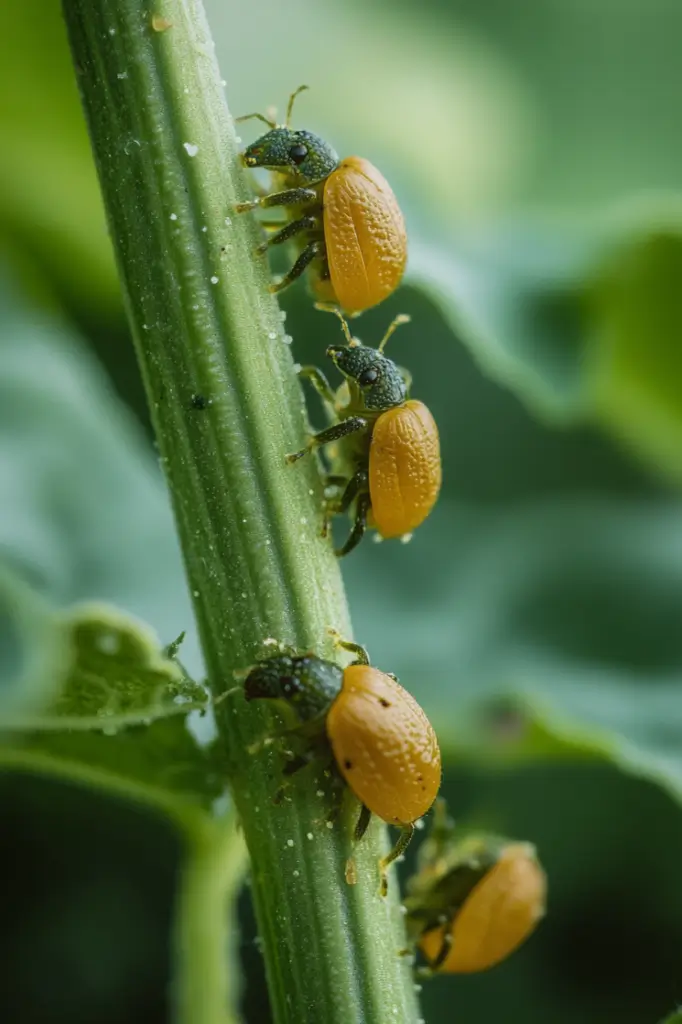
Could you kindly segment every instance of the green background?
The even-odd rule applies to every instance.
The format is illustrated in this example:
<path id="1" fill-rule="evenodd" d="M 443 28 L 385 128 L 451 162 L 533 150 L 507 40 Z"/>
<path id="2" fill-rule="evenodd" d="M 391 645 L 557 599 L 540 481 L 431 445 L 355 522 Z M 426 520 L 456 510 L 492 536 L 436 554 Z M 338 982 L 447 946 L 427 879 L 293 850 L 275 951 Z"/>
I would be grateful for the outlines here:
<path id="1" fill-rule="evenodd" d="M 279 105 L 301 80 L 313 87 L 297 103 L 296 122 L 321 132 L 343 153 L 358 152 L 381 167 L 402 200 L 411 237 L 410 275 L 398 294 L 357 323 L 357 334 L 372 344 L 397 311 L 414 316 L 391 342 L 391 354 L 415 374 L 414 394 L 428 403 L 441 428 L 445 479 L 441 503 L 410 545 L 367 543 L 344 564 L 356 632 L 380 666 L 396 672 L 430 712 L 446 755 L 446 792 L 455 818 L 535 842 L 550 877 L 549 914 L 531 943 L 489 975 L 434 980 L 423 991 L 426 1021 L 654 1024 L 682 1001 L 682 504 L 682 237 L 679 196 L 682 8 L 673 0 L 478 0 L 311 4 L 207 2 L 233 113 Z M 26 0 L 3 13 L 0 57 L 0 562 L 59 609 L 86 598 L 110 601 L 152 623 L 164 643 L 188 629 L 183 659 L 190 671 L 202 671 L 169 511 L 150 439 L 142 392 L 126 327 L 57 3 Z M 1 777 L 0 1020 L 149 1024 L 169 1020 L 170 922 L 180 847 L 170 826 L 139 808 L 54 781 L 6 771 Z M 20 675 L 34 647 L 17 630 L 12 602 L 0 587 L 0 708 L 24 699 Z M 299 287 L 283 299 L 297 360 L 319 362 L 339 325 L 313 310 Z M 268 1019 L 247 891 L 240 900 L 246 1020 Z"/>

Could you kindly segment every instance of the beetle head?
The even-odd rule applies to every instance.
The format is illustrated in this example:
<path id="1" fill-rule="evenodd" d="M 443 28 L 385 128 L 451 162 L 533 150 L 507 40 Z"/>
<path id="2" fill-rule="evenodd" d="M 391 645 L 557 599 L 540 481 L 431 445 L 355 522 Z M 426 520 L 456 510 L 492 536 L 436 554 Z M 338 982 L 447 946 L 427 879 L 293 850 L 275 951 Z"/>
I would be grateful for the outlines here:
<path id="1" fill-rule="evenodd" d="M 324 711 L 340 691 L 343 672 L 338 666 L 311 655 L 294 655 L 280 654 L 263 660 L 253 667 L 244 681 L 244 693 L 246 700 L 265 699 L 284 701 L 293 707 L 301 720 L 306 721 L 314 718 Z"/>
<path id="2" fill-rule="evenodd" d="M 286 174 L 295 178 L 298 183 L 302 185 L 319 181 L 325 178 L 338 166 L 339 158 L 335 151 L 322 139 L 310 132 L 303 130 L 297 131 L 284 126 L 276 126 L 249 146 L 242 155 L 242 162 L 248 167 L 254 168 L 259 167 Z"/>
<path id="3" fill-rule="evenodd" d="M 327 350 L 327 354 L 348 381 L 355 384 L 361 394 L 365 408 L 369 410 L 386 410 L 402 404 L 406 400 L 407 390 L 405 382 L 396 364 L 376 349 L 356 343 L 348 346 L 330 346 Z"/>

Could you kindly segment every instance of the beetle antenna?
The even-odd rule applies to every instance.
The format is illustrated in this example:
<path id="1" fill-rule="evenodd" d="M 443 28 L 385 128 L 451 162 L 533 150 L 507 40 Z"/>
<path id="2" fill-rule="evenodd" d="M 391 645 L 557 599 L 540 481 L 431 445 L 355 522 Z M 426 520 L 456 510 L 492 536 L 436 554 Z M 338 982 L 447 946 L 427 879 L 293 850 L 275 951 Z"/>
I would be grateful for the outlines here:
<path id="1" fill-rule="evenodd" d="M 305 85 L 301 85 L 290 96 L 287 108 L 285 127 L 290 127 L 290 122 L 295 100 L 300 93 L 309 89 L 309 86 Z"/>
<path id="2" fill-rule="evenodd" d="M 391 336 L 398 327 L 411 321 L 411 317 L 405 314 L 401 314 L 396 316 L 389 326 L 385 334 L 378 347 L 378 351 L 382 352 Z"/>
<path id="3" fill-rule="evenodd" d="M 277 128 L 276 122 L 268 118 L 264 114 L 258 113 L 249 113 L 251 114 L 239 116 L 240 117 L 235 118 L 235 123 L 240 123 L 252 119 L 258 119 L 267 125 L 271 129 Z"/>
<path id="4" fill-rule="evenodd" d="M 348 323 L 342 312 L 337 307 L 322 303 L 316 303 L 315 308 L 321 311 L 331 313 L 337 316 L 340 321 L 344 335 L 349 346 L 355 347 L 359 344 L 356 339 L 354 339 L 350 331 Z"/>

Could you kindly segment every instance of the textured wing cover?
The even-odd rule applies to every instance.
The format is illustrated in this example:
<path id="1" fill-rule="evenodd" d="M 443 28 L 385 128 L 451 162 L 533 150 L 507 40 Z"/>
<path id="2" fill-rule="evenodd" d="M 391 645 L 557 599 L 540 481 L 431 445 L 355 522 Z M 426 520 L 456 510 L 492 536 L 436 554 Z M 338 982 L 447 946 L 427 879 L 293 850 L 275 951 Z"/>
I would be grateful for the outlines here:
<path id="1" fill-rule="evenodd" d="M 332 284 L 340 306 L 348 312 L 358 312 L 378 304 L 396 289 L 404 272 L 407 256 L 407 240 L 404 220 L 395 196 L 386 180 L 372 164 L 362 158 L 350 157 L 343 161 L 327 180 L 324 191 L 324 232 Z"/>

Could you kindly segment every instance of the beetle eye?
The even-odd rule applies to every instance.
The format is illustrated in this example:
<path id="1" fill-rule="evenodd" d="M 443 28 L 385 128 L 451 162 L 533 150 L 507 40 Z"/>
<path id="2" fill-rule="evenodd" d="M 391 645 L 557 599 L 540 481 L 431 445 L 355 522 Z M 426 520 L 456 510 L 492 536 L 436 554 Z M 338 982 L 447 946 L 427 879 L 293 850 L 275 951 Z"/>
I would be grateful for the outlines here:
<path id="1" fill-rule="evenodd" d="M 289 149 L 289 156 L 293 163 L 297 165 L 304 161 L 308 154 L 308 147 L 302 144 L 296 144 Z"/>
<path id="2" fill-rule="evenodd" d="M 375 383 L 379 376 L 379 372 L 374 368 L 369 368 L 362 372 L 358 378 L 358 384 L 362 387 L 367 387 Z"/>

